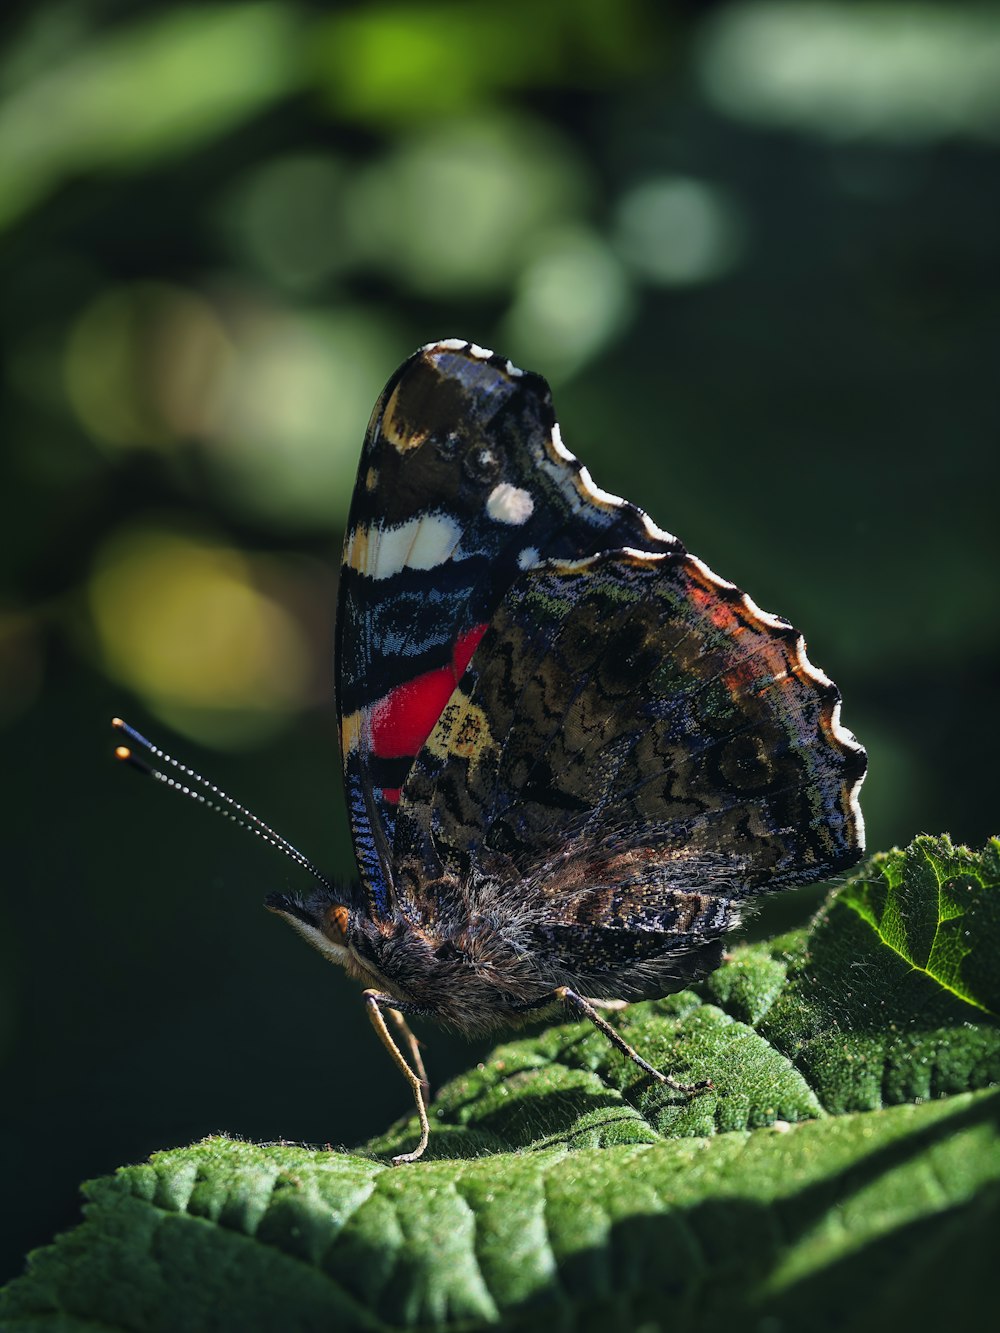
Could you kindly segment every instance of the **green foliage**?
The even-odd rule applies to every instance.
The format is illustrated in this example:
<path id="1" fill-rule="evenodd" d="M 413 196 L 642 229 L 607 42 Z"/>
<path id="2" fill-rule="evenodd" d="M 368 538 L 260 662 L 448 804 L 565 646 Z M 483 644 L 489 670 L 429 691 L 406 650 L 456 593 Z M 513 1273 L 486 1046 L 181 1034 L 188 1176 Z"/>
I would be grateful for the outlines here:
<path id="1" fill-rule="evenodd" d="M 919 838 L 907 850 L 877 857 L 831 897 L 808 930 L 740 950 L 700 988 L 625 1012 L 619 1025 L 648 1058 L 683 1077 L 712 1077 L 714 1088 L 689 1100 L 651 1082 L 588 1026 L 564 1025 L 498 1048 L 484 1064 L 443 1088 L 432 1108 L 433 1134 L 424 1161 L 394 1170 L 380 1156 L 412 1145 L 411 1121 L 354 1154 L 213 1138 L 88 1184 L 85 1222 L 34 1257 L 28 1273 L 0 1297 L 5 1329 L 384 1329 L 445 1327 L 713 1329 L 766 1320 L 798 1329 L 928 1328 L 986 1314 L 1000 1207 L 1000 1093 L 1000 1027 L 995 1020 L 1000 842 L 976 856 L 941 839 Z"/>

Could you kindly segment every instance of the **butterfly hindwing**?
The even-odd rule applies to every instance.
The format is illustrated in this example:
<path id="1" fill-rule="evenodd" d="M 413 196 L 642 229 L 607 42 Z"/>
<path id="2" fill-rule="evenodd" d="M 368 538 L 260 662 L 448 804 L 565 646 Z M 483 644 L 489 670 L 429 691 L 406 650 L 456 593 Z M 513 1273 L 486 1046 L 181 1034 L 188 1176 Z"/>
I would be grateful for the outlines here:
<path id="1" fill-rule="evenodd" d="M 752 892 L 822 878 L 856 860 L 863 836 L 856 796 L 865 770 L 864 751 L 839 721 L 839 692 L 807 659 L 801 637 L 687 554 L 616 551 L 575 562 L 553 562 L 525 572 L 509 589 L 480 648 L 418 756 L 404 787 L 393 854 L 399 877 L 419 911 L 420 875 L 466 885 L 484 868 L 497 867 L 530 898 L 544 903 L 536 928 L 581 956 L 580 930 L 604 942 L 592 951 L 606 962 L 614 953 L 604 938 L 608 929 L 641 934 L 626 951 L 688 952 L 735 925 L 740 900 Z"/>

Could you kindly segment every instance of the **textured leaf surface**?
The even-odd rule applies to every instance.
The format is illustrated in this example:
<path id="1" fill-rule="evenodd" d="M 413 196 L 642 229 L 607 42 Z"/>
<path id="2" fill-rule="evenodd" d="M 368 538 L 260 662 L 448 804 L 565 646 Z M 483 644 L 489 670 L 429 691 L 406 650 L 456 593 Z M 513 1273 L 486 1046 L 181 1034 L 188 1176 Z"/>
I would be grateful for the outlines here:
<path id="1" fill-rule="evenodd" d="M 413 1143 L 408 1120 L 359 1155 L 211 1139 L 89 1184 L 85 1222 L 34 1257 L 29 1272 L 0 1295 L 3 1330 L 391 1329 L 444 1327 L 729 1329 L 733 1324 L 804 1329 L 929 1328 L 987 1318 L 1000 1213 L 1000 1092 L 1000 1025 L 996 1022 L 1000 843 L 975 856 L 940 839 L 920 838 L 905 851 L 880 856 L 832 896 L 809 930 L 743 949 L 698 989 L 622 1013 L 618 1023 L 645 1056 L 683 1077 L 713 1077 L 715 1089 L 689 1101 L 645 1079 L 588 1026 L 566 1025 L 499 1047 L 483 1065 L 445 1087 L 433 1107 L 434 1133 L 425 1161 L 396 1170 L 370 1155 Z"/>
<path id="2" fill-rule="evenodd" d="M 899 1300 L 929 1299 L 941 1315 L 956 1299 L 941 1292 L 941 1256 L 951 1254 L 969 1276 L 962 1302 L 981 1292 L 1000 1217 L 1000 1097 L 984 1092 L 885 1112 L 816 1120 L 789 1128 L 576 1151 L 558 1148 L 396 1170 L 364 1158 L 292 1147 L 261 1147 L 217 1139 L 165 1154 L 88 1186 L 89 1212 L 82 1226 L 36 1257 L 31 1277 L 9 1288 L 5 1328 L 240 1329 L 377 1329 L 503 1323 L 528 1328 L 722 1327 L 734 1319 L 769 1314 L 800 1328 L 844 1328 L 864 1308 L 862 1327 L 878 1327 L 872 1311 L 896 1311 Z"/>
<path id="3" fill-rule="evenodd" d="M 870 1109 L 982 1087 L 1000 1080 L 1000 1031 L 995 1020 L 1000 1006 L 1000 843 L 993 839 L 980 855 L 952 845 L 947 838 L 918 837 L 907 849 L 876 856 L 827 903 L 788 957 L 788 982 L 757 1026 L 761 1035 L 792 1059 L 828 1112 Z"/>

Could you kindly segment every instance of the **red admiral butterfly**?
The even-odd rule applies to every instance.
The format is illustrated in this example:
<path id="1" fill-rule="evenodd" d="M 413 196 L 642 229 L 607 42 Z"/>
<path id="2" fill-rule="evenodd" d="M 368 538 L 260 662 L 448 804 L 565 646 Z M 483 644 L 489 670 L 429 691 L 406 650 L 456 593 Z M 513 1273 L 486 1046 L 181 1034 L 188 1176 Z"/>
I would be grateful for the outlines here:
<path id="1" fill-rule="evenodd" d="M 866 769 L 866 753 L 841 722 L 839 690 L 807 660 L 802 635 L 710 570 L 634 505 L 602 491 L 562 443 L 546 382 L 473 344 L 450 340 L 426 346 L 397 370 L 377 403 L 367 432 L 347 531 L 337 620 L 336 679 L 344 772 L 361 885 L 270 896 L 266 902 L 319 950 L 364 982 L 369 1018 L 413 1090 L 422 1130 L 419 1144 L 395 1162 L 416 1160 L 427 1146 L 426 1079 L 405 1015 L 425 1015 L 468 1034 L 523 1023 L 561 1005 L 587 1018 L 652 1077 L 690 1093 L 641 1058 L 597 1011 L 597 1004 L 669 994 L 718 965 L 726 936 L 757 894 L 825 878 L 857 861 L 864 846 L 858 794 Z"/>

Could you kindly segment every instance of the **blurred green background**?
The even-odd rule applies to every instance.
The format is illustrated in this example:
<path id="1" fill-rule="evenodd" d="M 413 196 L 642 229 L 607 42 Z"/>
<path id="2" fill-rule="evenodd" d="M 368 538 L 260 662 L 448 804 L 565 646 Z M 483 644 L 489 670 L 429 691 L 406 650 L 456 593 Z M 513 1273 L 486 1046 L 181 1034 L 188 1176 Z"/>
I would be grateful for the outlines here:
<path id="1" fill-rule="evenodd" d="M 711 565 L 806 631 L 812 655 L 842 686 L 846 717 L 872 754 L 865 803 L 872 848 L 940 829 L 975 845 L 992 832 L 996 717 L 1000 272 L 1000 12 L 986 4 L 735 3 L 717 5 L 591 0 L 315 5 L 268 2 L 186 6 L 62 0 L 4 8 L 0 57 L 0 279 L 5 399 L 0 479 L 0 715 L 5 747 L 3 898 L 0 910 L 0 1048 L 3 1058 L 5 1273 L 78 1215 L 77 1181 L 216 1130 L 255 1138 L 354 1143 L 409 1109 L 409 1093 L 369 1031 L 355 987 L 260 907 L 265 893 L 303 878 L 270 850 L 114 765 L 108 719 L 118 711 L 238 796 L 337 877 L 354 873 L 342 807 L 331 698 L 332 622 L 339 550 L 361 438 L 375 397 L 401 358 L 432 337 L 474 338 L 551 379 L 565 438 L 605 487 L 637 500 Z M 438 1083 L 482 1052 L 427 1029 L 429 1070 Z M 778 910 L 801 918 L 816 896 L 790 897 Z"/>

